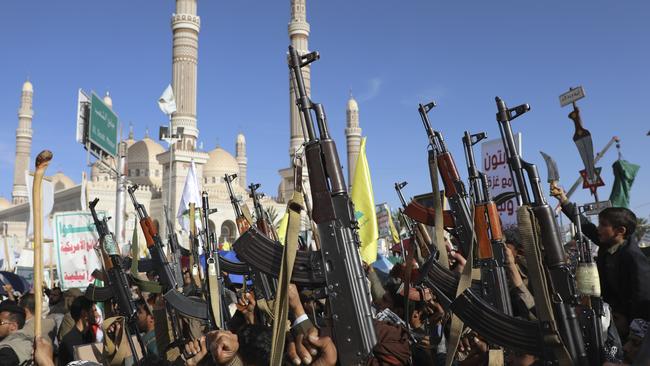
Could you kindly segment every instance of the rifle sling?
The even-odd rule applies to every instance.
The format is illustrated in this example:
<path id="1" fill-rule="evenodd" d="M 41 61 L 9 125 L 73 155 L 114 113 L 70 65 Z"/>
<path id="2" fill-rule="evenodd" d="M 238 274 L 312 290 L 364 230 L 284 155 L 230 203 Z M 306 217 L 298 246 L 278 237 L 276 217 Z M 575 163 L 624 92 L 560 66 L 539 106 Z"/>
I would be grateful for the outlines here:
<path id="1" fill-rule="evenodd" d="M 222 323 L 221 295 L 220 290 L 218 276 L 214 257 L 212 257 L 207 259 L 207 274 L 209 294 L 209 298 L 210 306 L 214 322 L 219 327 Z"/>
<path id="2" fill-rule="evenodd" d="M 450 337 L 447 349 L 447 353 L 445 365 L 450 366 L 453 362 L 461 337 L 464 324 L 463 322 L 456 314 L 452 313 L 451 320 Z M 470 287 L 472 282 L 473 262 L 473 250 L 476 234 L 472 226 L 472 240 L 470 241 L 465 265 L 461 274 L 456 292 L 456 297 L 460 296 L 464 291 Z M 472 206 L 472 223 L 475 213 L 475 206 Z"/>
<path id="3" fill-rule="evenodd" d="M 293 196 L 287 207 L 289 214 L 287 231 L 280 273 L 278 277 L 278 282 L 275 299 L 273 303 L 273 327 L 272 338 L 271 365 L 281 365 L 284 352 L 289 308 L 288 299 L 288 288 L 292 275 L 296 253 L 298 246 L 298 239 L 301 223 L 301 212 L 304 206 L 304 201 L 301 192 L 294 191 Z"/>
<path id="4" fill-rule="evenodd" d="M 443 214 L 442 201 L 440 195 L 440 190 L 438 172 L 438 165 L 437 158 L 433 150 L 429 150 L 429 160 L 430 174 L 432 185 L 432 191 L 435 215 L 434 219 L 435 227 L 434 225 L 435 233 L 435 243 L 439 256 L 439 260 L 444 268 L 449 268 L 449 263 L 447 249 L 444 240 Z"/>
<path id="5" fill-rule="evenodd" d="M 541 260 L 541 251 L 540 234 L 537 230 L 539 227 L 532 209 L 529 205 L 523 205 L 517 209 L 518 228 L 524 248 L 524 252 L 529 269 L 529 281 L 533 287 L 533 294 L 535 302 L 536 315 L 540 322 L 547 325 L 542 327 L 544 344 L 552 350 L 560 365 L 571 365 L 572 361 L 567 349 L 562 342 L 552 308 L 551 300 L 548 295 L 549 293 L 548 285 Z"/>

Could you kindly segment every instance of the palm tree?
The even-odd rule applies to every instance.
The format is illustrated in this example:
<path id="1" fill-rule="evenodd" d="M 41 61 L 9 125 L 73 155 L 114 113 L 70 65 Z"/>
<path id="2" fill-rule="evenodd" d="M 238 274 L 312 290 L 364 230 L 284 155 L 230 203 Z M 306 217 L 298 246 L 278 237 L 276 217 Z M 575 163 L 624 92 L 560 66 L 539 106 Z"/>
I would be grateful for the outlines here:
<path id="1" fill-rule="evenodd" d="M 638 243 L 649 230 L 650 232 L 650 223 L 649 223 L 647 218 L 637 218 L 636 228 L 634 234 L 634 238 L 635 238 Z"/>

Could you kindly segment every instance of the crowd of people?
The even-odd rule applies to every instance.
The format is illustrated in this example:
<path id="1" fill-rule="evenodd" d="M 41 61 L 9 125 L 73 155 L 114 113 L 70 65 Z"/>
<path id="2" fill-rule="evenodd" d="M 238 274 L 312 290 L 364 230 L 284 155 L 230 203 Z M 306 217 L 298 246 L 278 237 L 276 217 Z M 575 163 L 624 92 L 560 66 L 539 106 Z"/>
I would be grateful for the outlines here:
<path id="1" fill-rule="evenodd" d="M 144 347 L 142 364 L 151 365 L 181 364 L 192 365 L 271 365 L 273 323 L 269 318 L 270 313 L 244 280 L 239 284 L 227 281 L 228 286 L 230 318 L 224 330 L 207 331 L 197 321 L 187 320 L 183 329 L 177 329 L 178 336 L 187 340 L 182 344 L 172 344 L 168 334 L 171 326 L 165 316 L 155 316 L 162 311 L 166 315 L 164 301 L 160 294 L 143 292 L 136 287 L 131 288 L 138 310 L 132 322 L 105 321 L 117 311 L 110 303 L 93 303 L 78 289 L 63 291 L 57 287 L 46 290 L 46 301 L 42 314 L 35 314 L 35 297 L 33 293 L 20 294 L 5 286 L 6 298 L 0 304 L 0 365 L 21 365 L 33 362 L 39 366 L 89 364 L 134 364 L 130 356 L 116 361 L 107 344 L 119 344 L 120 328 L 134 326 L 139 334 L 135 343 Z M 602 319 L 606 357 L 605 364 L 650 365 L 650 262 L 633 239 L 637 219 L 630 210 L 623 208 L 608 208 L 600 212 L 597 226 L 582 216 L 582 231 L 598 248 L 596 259 L 605 311 Z M 368 365 L 444 365 L 447 357 L 450 319 L 451 315 L 438 301 L 433 291 L 418 281 L 418 264 L 414 258 L 412 263 L 400 262 L 387 274 L 376 271 L 372 266 L 364 266 L 373 301 L 372 306 L 377 343 L 368 361 Z M 283 359 L 287 365 L 338 365 L 338 351 L 328 326 L 326 304 L 309 291 L 291 284 L 287 292 L 291 327 L 287 333 Z M 524 319 L 536 319 L 535 301 L 528 283 L 528 269 L 521 241 L 516 228 L 506 230 L 506 253 L 505 264 L 514 316 Z M 453 365 L 487 365 L 491 347 L 480 334 L 466 328 L 463 332 Z M 511 365 L 536 365 L 542 363 L 534 356 L 505 350 L 505 363 Z M 450 268 L 461 273 L 468 262 L 448 243 Z M 560 201 L 563 210 L 570 218 L 574 208 L 562 190 L 555 187 L 551 192 Z M 97 344 L 94 360 L 84 359 L 80 347 Z M 42 334 L 34 335 L 34 316 L 43 316 Z M 572 261 L 575 242 L 565 244 L 567 258 Z M 185 287 L 191 287 L 190 269 L 184 267 Z M 407 268 L 412 268 L 411 279 L 413 286 L 404 286 Z M 155 280 L 155 273 L 149 273 L 149 278 Z"/>

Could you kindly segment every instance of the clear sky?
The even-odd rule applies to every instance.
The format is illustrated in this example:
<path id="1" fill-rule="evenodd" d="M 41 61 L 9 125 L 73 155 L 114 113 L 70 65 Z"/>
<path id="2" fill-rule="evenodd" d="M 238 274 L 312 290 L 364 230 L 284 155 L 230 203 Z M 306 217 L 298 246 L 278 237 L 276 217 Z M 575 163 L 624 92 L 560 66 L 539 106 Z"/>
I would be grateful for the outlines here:
<path id="1" fill-rule="evenodd" d="M 307 0 L 308 21 L 311 25 L 310 49 L 321 51 L 321 59 L 312 68 L 312 99 L 324 104 L 345 165 L 345 106 L 351 88 L 360 105 L 360 125 L 368 139 L 367 148 L 377 202 L 397 203 L 393 182 L 407 179 L 409 196 L 431 190 L 426 163 L 426 140 L 417 111 L 417 103 L 435 99 L 440 106 L 431 114 L 432 124 L 444 134 L 462 174 L 466 176 L 460 139 L 464 130 L 487 132 L 490 137 L 498 137 L 494 97 L 499 94 L 510 106 L 529 102 L 533 110 L 513 124 L 514 131 L 523 133 L 524 156 L 538 164 L 544 182 L 547 175 L 539 149 L 556 158 L 564 186 L 572 184 L 582 164 L 572 139 L 573 125 L 567 117 L 570 107 L 560 108 L 558 96 L 571 86 L 584 85 L 588 97 L 579 102 L 586 127 L 591 131 L 596 150 L 605 145 L 613 135 L 621 136 L 623 158 L 642 166 L 632 191 L 631 208 L 644 217 L 650 214 L 648 147 L 650 85 L 650 4 L 646 1 L 465 1 Z M 154 139 L 165 118 L 155 102 L 171 79 L 171 40 L 170 17 L 175 8 L 173 0 L 53 1 L 22 0 L 2 2 L 0 83 L 0 195 L 10 198 L 17 119 L 21 85 L 28 76 L 35 86 L 32 158 L 45 147 L 56 153 L 49 174 L 61 170 L 79 182 L 81 170 L 86 168 L 86 152 L 74 141 L 77 89 L 94 90 L 101 95 L 109 89 L 122 124 L 134 124 L 136 138 L 142 138 L 147 127 Z M 198 1 L 202 25 L 199 42 L 198 125 L 205 150 L 218 145 L 234 153 L 235 135 L 241 130 L 248 142 L 248 180 L 262 183 L 262 190 L 275 196 L 279 182 L 277 170 L 288 166 L 289 126 L 288 75 L 286 57 L 289 0 Z M 617 157 L 614 147 L 601 162 L 607 186 L 601 189 L 601 196 L 608 196 L 613 182 L 611 165 Z M 582 191 L 574 197 L 585 203 L 590 198 Z"/>

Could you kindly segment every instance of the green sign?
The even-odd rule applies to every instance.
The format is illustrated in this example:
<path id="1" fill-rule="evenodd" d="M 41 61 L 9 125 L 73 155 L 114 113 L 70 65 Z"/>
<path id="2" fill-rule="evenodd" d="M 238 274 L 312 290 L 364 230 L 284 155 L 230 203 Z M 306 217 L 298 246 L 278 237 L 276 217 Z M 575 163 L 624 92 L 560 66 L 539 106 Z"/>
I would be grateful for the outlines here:
<path id="1" fill-rule="evenodd" d="M 91 100 L 88 138 L 90 142 L 110 156 L 117 156 L 117 137 L 118 117 L 111 109 L 106 106 L 102 100 L 93 93 Z"/>

